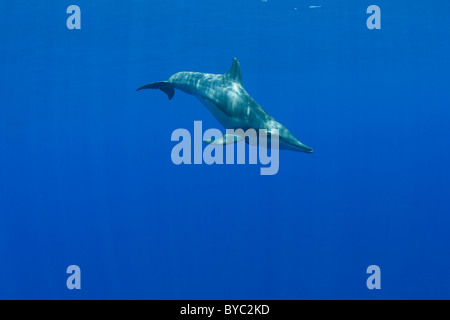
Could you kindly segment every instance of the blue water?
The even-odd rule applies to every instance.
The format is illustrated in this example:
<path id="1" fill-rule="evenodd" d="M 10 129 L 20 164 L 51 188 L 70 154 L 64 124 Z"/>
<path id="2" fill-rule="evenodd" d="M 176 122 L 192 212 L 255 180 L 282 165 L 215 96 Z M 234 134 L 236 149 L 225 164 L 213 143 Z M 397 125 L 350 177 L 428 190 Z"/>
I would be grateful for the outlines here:
<path id="1" fill-rule="evenodd" d="M 109 1 L 0 1 L 0 298 L 90 299 L 450 299 L 450 205 L 448 201 L 450 192 L 450 118 L 448 1 L 333 1 L 319 0 Z M 193 130 L 194 120 L 203 120 L 203 128 L 222 128 L 215 118 L 193 97 L 178 91 L 170 102 L 161 91 L 134 91 L 141 85 L 162 80 L 179 71 L 226 73 L 234 56 L 240 60 L 245 88 L 257 102 L 304 143 L 314 148 L 314 154 L 280 151 L 280 171 L 274 176 L 260 176 L 258 165 L 173 165 L 171 133 L 178 128 Z M 66 289 L 66 269 L 70 264 L 81 267 L 81 290 Z M 66 28 L 67 7 L 73 3 L 81 7 L 81 31 Z M 381 291 L 366 288 L 368 265 L 378 265 L 381 270 Z M 366 28 L 368 5 L 381 7 L 381 31 Z"/>

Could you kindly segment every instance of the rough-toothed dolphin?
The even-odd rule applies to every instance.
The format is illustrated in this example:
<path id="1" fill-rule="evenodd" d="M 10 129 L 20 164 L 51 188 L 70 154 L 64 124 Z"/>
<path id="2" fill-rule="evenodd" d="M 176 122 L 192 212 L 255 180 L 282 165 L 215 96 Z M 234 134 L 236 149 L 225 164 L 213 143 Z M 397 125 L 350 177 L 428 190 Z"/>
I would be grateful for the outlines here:
<path id="1" fill-rule="evenodd" d="M 237 59 L 233 58 L 231 69 L 226 74 L 211 74 L 195 72 L 180 72 L 173 75 L 166 81 L 152 83 L 141 87 L 136 90 L 147 89 L 159 89 L 166 93 L 169 99 L 173 99 L 175 88 L 197 97 L 226 129 L 241 129 L 246 130 L 251 128 L 256 130 L 265 129 L 269 132 L 273 129 L 279 129 L 279 145 L 280 149 L 285 149 L 312 153 L 313 149 L 300 142 L 281 124 L 274 119 L 266 112 L 262 108 L 246 91 L 243 86 L 241 69 Z M 245 136 L 227 134 L 208 143 L 217 144 L 225 144 L 237 142 L 245 139 Z"/>

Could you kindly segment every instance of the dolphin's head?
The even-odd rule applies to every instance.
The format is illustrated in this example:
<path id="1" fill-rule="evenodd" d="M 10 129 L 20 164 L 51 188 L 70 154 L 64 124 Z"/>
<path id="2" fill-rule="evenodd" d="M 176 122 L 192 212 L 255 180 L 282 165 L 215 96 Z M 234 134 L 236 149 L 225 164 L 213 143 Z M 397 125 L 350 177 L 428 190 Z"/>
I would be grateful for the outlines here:
<path id="1" fill-rule="evenodd" d="M 277 125 L 279 132 L 279 148 L 282 149 L 291 150 L 301 152 L 310 153 L 314 152 L 312 148 L 302 143 L 286 128 L 283 125 L 279 124 Z"/>

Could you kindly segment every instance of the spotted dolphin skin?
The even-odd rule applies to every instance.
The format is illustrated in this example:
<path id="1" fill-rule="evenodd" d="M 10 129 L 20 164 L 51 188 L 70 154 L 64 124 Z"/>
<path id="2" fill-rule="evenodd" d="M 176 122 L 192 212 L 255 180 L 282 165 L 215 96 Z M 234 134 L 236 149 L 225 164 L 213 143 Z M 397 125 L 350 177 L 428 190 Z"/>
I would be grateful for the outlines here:
<path id="1" fill-rule="evenodd" d="M 204 104 L 222 125 L 227 129 L 253 129 L 257 130 L 261 129 L 265 129 L 269 132 L 274 129 L 279 129 L 279 148 L 309 153 L 313 153 L 313 149 L 300 142 L 283 125 L 278 122 L 266 112 L 262 108 L 246 91 L 243 86 L 241 69 L 237 59 L 233 57 L 233 62 L 230 70 L 224 74 L 213 74 L 194 72 L 180 72 L 173 75 L 166 81 L 152 83 L 141 87 L 136 90 L 149 89 L 159 89 L 166 93 L 169 99 L 173 98 L 176 89 L 183 91 L 196 97 Z M 226 144 L 244 140 L 246 136 L 232 135 L 227 134 L 208 143 L 217 144 Z"/>

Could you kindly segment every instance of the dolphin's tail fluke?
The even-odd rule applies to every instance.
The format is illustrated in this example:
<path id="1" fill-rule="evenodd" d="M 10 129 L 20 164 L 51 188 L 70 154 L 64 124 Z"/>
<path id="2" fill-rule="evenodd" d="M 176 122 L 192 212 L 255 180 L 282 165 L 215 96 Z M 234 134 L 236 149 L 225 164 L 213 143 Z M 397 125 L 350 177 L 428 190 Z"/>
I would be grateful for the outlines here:
<path id="1" fill-rule="evenodd" d="M 141 87 L 136 90 L 137 91 L 144 89 L 159 89 L 166 93 L 170 101 L 172 99 L 175 93 L 174 87 L 171 83 L 163 81 L 164 82 L 157 82 L 145 85 Z"/>

